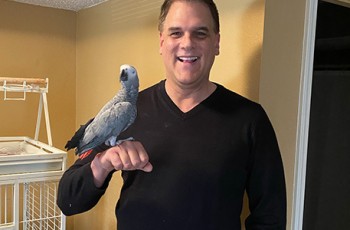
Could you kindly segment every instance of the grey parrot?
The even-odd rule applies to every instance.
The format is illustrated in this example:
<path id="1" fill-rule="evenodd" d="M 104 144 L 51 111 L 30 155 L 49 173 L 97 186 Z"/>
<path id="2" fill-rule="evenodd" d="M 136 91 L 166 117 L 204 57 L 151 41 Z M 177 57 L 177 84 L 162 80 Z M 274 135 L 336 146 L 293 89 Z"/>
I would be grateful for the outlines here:
<path id="1" fill-rule="evenodd" d="M 120 68 L 120 76 L 121 88 L 113 98 L 105 104 L 95 117 L 91 119 L 84 125 L 83 124 L 74 135 L 70 141 L 68 141 L 65 147 L 67 150 L 75 148 L 76 155 L 80 155 L 104 143 L 108 146 L 114 146 L 121 143 L 124 140 L 118 140 L 118 135 L 129 127 L 135 120 L 137 113 L 136 105 L 139 88 L 139 81 L 137 72 L 135 68 L 129 65 L 122 65 Z"/>

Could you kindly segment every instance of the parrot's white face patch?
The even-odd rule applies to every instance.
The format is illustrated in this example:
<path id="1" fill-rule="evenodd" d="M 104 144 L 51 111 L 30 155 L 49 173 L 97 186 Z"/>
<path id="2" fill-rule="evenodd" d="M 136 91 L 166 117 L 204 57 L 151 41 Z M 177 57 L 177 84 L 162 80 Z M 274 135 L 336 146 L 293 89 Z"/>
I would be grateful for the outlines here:
<path id="1" fill-rule="evenodd" d="M 182 57 L 178 57 L 177 59 L 182 62 L 192 63 L 198 60 L 200 58 L 195 56 L 191 57 L 187 57 L 181 56 Z"/>

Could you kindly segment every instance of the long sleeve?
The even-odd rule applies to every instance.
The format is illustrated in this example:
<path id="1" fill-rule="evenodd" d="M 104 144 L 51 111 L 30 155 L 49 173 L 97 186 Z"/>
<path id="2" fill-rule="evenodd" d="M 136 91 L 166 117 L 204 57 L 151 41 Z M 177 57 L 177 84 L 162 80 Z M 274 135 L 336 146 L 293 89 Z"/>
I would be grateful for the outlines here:
<path id="1" fill-rule="evenodd" d="M 247 184 L 247 192 L 249 199 L 249 206 L 251 214 L 246 221 L 246 230 L 284 230 L 286 227 L 286 193 L 284 173 L 282 161 L 276 137 L 271 124 L 265 112 L 261 112 L 255 122 L 252 126 L 251 135 L 252 144 L 251 167 L 250 173 Z"/>
<path id="2" fill-rule="evenodd" d="M 92 171 L 90 166 L 91 162 L 99 151 L 94 150 L 90 155 L 83 159 L 78 159 L 63 175 L 59 183 L 58 191 L 57 204 L 61 210 L 65 215 L 72 215 L 84 212 L 89 210 L 95 206 L 99 200 L 103 195 L 108 186 L 110 180 L 112 176 L 113 172 L 107 177 L 105 183 L 101 188 L 97 188 L 94 183 Z"/>

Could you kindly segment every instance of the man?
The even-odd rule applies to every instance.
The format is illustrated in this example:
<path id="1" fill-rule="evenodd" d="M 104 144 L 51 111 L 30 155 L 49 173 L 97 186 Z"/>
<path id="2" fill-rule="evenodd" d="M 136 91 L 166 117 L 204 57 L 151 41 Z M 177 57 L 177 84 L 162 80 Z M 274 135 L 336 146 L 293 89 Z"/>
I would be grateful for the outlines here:
<path id="1" fill-rule="evenodd" d="M 78 159 L 62 177 L 59 188 L 58 205 L 66 215 L 70 215 L 86 211 L 92 208 L 104 193 L 114 171 L 122 170 L 124 183 L 116 210 L 118 230 L 185 230 L 226 229 L 237 230 L 241 229 L 240 217 L 242 206 L 244 191 L 248 194 L 251 214 L 246 221 L 246 229 L 286 229 L 286 194 L 283 168 L 280 154 L 274 131 L 268 118 L 261 106 L 242 97 L 209 80 L 210 71 L 215 58 L 219 53 L 220 36 L 218 11 L 212 0 L 165 0 L 162 6 L 159 23 L 160 39 L 160 52 L 164 62 L 166 79 L 140 93 L 138 101 L 138 116 L 135 122 L 120 138 L 132 136 L 138 141 L 127 141 L 118 146 L 107 149 L 97 149 L 84 159 Z"/>

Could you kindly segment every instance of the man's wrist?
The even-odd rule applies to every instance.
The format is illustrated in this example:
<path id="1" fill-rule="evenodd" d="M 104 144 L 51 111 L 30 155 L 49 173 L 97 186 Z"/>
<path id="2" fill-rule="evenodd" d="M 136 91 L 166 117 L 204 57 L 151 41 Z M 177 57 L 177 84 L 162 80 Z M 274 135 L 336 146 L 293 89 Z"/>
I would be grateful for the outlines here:
<path id="1" fill-rule="evenodd" d="M 102 167 L 100 159 L 101 155 L 101 153 L 97 154 L 91 163 L 91 168 L 94 179 L 94 184 L 95 182 L 96 187 L 101 187 L 103 184 L 105 180 L 110 172 L 111 171 L 109 171 Z"/>

